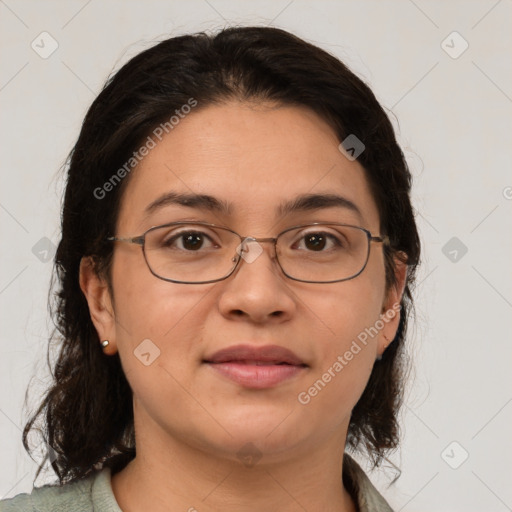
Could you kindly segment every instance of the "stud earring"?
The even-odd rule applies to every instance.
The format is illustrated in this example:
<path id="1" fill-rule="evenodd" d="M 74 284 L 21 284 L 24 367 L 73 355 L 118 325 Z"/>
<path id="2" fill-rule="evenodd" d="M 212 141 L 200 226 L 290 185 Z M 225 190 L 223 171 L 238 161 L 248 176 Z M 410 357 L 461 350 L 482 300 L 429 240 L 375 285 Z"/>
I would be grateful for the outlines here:
<path id="1" fill-rule="evenodd" d="M 109 345 L 109 341 L 108 340 L 105 340 L 101 341 L 101 344 L 103 348 L 107 347 Z"/>

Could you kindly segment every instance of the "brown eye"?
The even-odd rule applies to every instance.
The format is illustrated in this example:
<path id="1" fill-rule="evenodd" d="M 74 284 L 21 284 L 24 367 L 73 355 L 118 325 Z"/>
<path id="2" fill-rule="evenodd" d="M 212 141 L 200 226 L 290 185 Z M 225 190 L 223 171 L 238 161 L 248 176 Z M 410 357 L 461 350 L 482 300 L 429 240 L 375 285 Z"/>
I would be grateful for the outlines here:
<path id="1" fill-rule="evenodd" d="M 188 250 L 197 250 L 201 248 L 203 244 L 203 238 L 200 234 L 194 233 L 189 233 L 184 235 L 180 235 L 182 242 L 183 247 Z"/>
<path id="2" fill-rule="evenodd" d="M 296 243 L 294 248 L 311 252 L 326 252 L 343 248 L 343 244 L 339 238 L 334 234 L 321 231 L 316 232 L 312 231 L 307 233 L 302 234 Z"/>
<path id="3" fill-rule="evenodd" d="M 209 236 L 202 232 L 196 231 L 182 231 L 166 239 L 162 242 L 162 246 L 166 248 L 174 249 L 192 252 L 206 248 L 210 248 L 213 244 Z"/>
<path id="4" fill-rule="evenodd" d="M 316 251 L 324 249 L 326 244 L 326 239 L 324 235 L 319 233 L 320 234 L 311 234 L 304 237 L 306 247 L 310 250 Z"/>

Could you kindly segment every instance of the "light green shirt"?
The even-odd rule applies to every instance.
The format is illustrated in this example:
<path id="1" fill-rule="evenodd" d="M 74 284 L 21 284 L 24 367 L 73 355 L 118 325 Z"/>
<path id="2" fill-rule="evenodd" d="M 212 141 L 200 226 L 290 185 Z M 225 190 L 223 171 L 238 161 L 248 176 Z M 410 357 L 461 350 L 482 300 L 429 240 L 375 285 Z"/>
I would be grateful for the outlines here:
<path id="1" fill-rule="evenodd" d="M 0 501 L 0 512 L 122 512 L 114 496 L 111 485 L 111 475 L 110 468 L 105 468 L 81 480 L 59 486 L 50 484 L 34 489 L 30 494 L 22 493 L 10 499 Z M 364 472 L 354 460 L 345 454 L 343 467 L 345 476 L 351 484 L 354 499 L 360 512 L 393 512 L 387 503 L 370 481 Z"/>

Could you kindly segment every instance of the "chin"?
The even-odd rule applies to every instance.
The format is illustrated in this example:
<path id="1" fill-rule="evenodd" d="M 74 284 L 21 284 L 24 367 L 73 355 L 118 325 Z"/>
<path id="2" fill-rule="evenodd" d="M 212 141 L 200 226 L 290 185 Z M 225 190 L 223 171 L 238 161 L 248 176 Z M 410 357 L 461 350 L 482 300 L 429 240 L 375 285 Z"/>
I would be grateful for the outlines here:
<path id="1" fill-rule="evenodd" d="M 302 438 L 308 438 L 307 430 L 308 426 L 304 419 L 300 420 L 292 412 L 292 407 L 256 407 L 251 408 L 246 407 L 224 414 L 222 424 L 228 432 L 222 442 L 227 442 L 231 450 L 235 448 L 237 450 L 247 443 L 253 443 L 265 452 L 279 452 L 292 447 Z M 315 426 L 311 425 L 311 431 Z"/>

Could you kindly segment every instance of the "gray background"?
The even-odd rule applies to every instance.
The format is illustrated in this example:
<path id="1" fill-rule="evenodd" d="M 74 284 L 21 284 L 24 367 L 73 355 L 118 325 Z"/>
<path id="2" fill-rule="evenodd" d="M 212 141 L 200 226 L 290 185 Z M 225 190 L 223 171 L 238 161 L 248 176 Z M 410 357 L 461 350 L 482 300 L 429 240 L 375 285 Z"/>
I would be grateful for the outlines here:
<path id="1" fill-rule="evenodd" d="M 0 272 L 0 379 L 0 498 L 31 490 L 36 467 L 21 446 L 21 429 L 28 414 L 23 404 L 28 383 L 33 382 L 28 407 L 33 407 L 48 381 L 46 350 L 49 322 L 46 306 L 53 246 L 58 242 L 58 222 L 63 182 L 58 172 L 78 135 L 83 116 L 109 74 L 136 53 L 165 37 L 234 24 L 267 24 L 285 28 L 337 55 L 370 84 L 380 101 L 389 111 L 414 176 L 413 198 L 423 244 L 424 257 L 417 288 L 417 317 L 409 346 L 414 363 L 403 413 L 403 444 L 390 459 L 402 468 L 400 480 L 388 488 L 393 472 L 374 472 L 371 477 L 394 507 L 402 511 L 512 511 L 512 488 L 510 484 L 512 393 L 510 370 L 512 351 L 510 341 L 512 302 L 511 272 L 512 178 L 510 171 L 512 120 L 511 0 L 449 1 L 406 0 L 384 1 L 310 1 L 293 0 L 238 2 L 232 0 L 156 1 L 28 1 L 0 0 L 0 36 L 3 50 L 0 62 L 1 152 L 0 223 L 2 244 Z M 53 480 L 48 472 L 37 484 Z"/>

